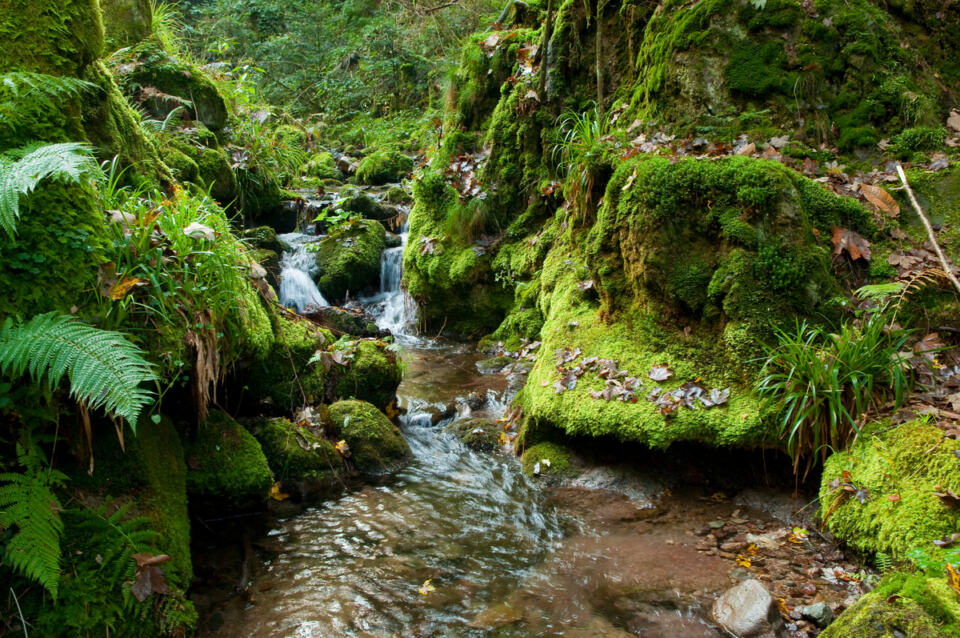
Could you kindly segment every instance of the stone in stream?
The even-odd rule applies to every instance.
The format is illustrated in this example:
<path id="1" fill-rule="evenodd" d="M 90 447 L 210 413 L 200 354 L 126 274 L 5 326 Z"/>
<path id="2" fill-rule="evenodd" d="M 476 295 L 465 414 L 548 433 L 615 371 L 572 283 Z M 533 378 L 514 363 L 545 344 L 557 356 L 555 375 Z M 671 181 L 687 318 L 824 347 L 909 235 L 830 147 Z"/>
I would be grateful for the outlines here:
<path id="1" fill-rule="evenodd" d="M 469 418 L 455 421 L 450 425 L 450 429 L 467 447 L 477 451 L 490 452 L 498 448 L 498 436 L 500 429 L 494 421 L 476 418 Z"/>
<path id="2" fill-rule="evenodd" d="M 375 407 L 363 401 L 349 400 L 334 403 L 329 409 L 332 437 L 346 441 L 351 454 L 349 460 L 360 473 L 368 475 L 380 475 L 394 472 L 404 467 L 412 458 L 411 449 L 397 426 Z"/>
<path id="3" fill-rule="evenodd" d="M 514 359 L 505 355 L 494 357 L 476 362 L 476 367 L 481 374 L 491 374 L 499 372 L 514 363 Z"/>
<path id="4" fill-rule="evenodd" d="M 338 334 L 346 334 L 359 337 L 377 337 L 383 332 L 376 324 L 375 319 L 367 312 L 356 309 L 348 309 L 331 306 L 320 307 L 315 305 L 308 305 L 301 314 L 312 322 L 329 329 Z"/>
<path id="5" fill-rule="evenodd" d="M 713 619 L 726 630 L 740 638 L 763 638 L 775 636 L 777 630 L 782 623 L 775 600 L 762 584 L 753 578 L 729 589 L 715 600 L 712 610 Z"/>
<path id="6" fill-rule="evenodd" d="M 819 627 L 824 628 L 834 620 L 835 616 L 833 609 L 826 602 L 820 602 L 805 606 L 800 610 L 803 617 L 811 621 Z"/>

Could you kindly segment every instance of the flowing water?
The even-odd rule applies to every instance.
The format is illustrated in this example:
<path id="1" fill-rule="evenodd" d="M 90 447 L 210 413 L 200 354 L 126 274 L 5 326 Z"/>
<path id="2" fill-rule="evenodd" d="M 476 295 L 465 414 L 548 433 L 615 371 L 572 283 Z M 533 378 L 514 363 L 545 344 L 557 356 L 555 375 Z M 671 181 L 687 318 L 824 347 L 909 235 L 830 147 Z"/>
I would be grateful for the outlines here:
<path id="1" fill-rule="evenodd" d="M 303 311 L 309 305 L 324 307 L 329 305 L 312 279 L 317 269 L 315 255 L 307 249 L 310 244 L 318 241 L 318 237 L 302 233 L 295 232 L 279 235 L 280 239 L 290 245 L 292 250 L 283 253 L 281 260 L 280 287 L 278 295 L 282 304 L 299 312 Z"/>
<path id="2" fill-rule="evenodd" d="M 199 579 L 193 596 L 201 612 L 202 635 L 208 638 L 454 636 L 701 637 L 726 635 L 710 623 L 705 609 L 716 593 L 731 585 L 732 561 L 698 551 L 695 530 L 716 519 L 748 517 L 757 532 L 774 526 L 771 516 L 704 494 L 704 487 L 686 488 L 681 473 L 699 477 L 700 468 L 650 468 L 646 474 L 598 468 L 586 473 L 582 484 L 543 489 L 520 471 L 518 462 L 506 453 L 478 454 L 467 448 L 444 427 L 453 419 L 466 416 L 494 419 L 503 414 L 515 385 L 502 375 L 479 375 L 475 363 L 484 357 L 468 346 L 412 335 L 413 308 L 400 286 L 406 229 L 404 225 L 401 246 L 384 252 L 379 293 L 361 301 L 404 347 L 406 374 L 398 392 L 401 428 L 415 456 L 407 469 L 376 485 L 347 486 L 341 495 L 305 508 L 282 503 L 260 520 L 219 531 L 204 521 L 198 526 L 214 532 L 195 551 Z M 323 301 L 310 277 L 313 261 L 303 247 L 317 238 L 296 233 L 282 236 L 294 249 L 283 257 L 282 303 L 297 308 Z M 675 493 L 669 507 L 664 502 L 671 487 Z M 241 536 L 244 543 L 223 542 Z"/>

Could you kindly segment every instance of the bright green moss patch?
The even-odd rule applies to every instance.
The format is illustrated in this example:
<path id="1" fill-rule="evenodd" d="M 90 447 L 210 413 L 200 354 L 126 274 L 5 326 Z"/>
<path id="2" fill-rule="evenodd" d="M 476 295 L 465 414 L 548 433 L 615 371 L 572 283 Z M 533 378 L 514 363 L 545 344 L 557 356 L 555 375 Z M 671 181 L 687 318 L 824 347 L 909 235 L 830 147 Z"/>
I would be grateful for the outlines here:
<path id="1" fill-rule="evenodd" d="M 272 472 L 259 443 L 247 430 L 228 415 L 218 410 L 212 410 L 209 415 L 207 423 L 200 425 L 195 439 L 187 443 L 185 452 L 189 469 L 186 476 L 186 489 L 192 495 L 220 499 L 228 503 L 240 503 L 250 500 L 257 501 L 265 499 L 273 483 Z"/>
<path id="2" fill-rule="evenodd" d="M 491 452 L 499 447 L 498 436 L 501 430 L 497 423 L 486 419 L 470 418 L 455 421 L 450 424 L 449 428 L 467 447 L 476 451 Z"/>
<path id="3" fill-rule="evenodd" d="M 308 428 L 297 425 L 285 418 L 264 418 L 251 425 L 251 431 L 260 444 L 276 479 L 280 481 L 317 481 L 330 483 L 342 473 L 343 465 L 342 457 L 336 450 L 331 442 L 318 436 Z"/>
<path id="4" fill-rule="evenodd" d="M 412 453 L 399 428 L 374 406 L 363 401 L 349 400 L 336 402 L 330 406 L 330 416 L 333 436 L 346 440 L 351 453 L 350 460 L 360 473 L 375 475 L 396 471 L 408 463 L 412 457 Z"/>
<path id="5" fill-rule="evenodd" d="M 392 182 L 398 182 L 413 170 L 413 159 L 397 151 L 389 151 L 378 151 L 368 156 L 361 161 L 357 169 L 356 176 L 357 182 L 361 184 L 380 185 Z"/>
<path id="6" fill-rule="evenodd" d="M 376 287 L 380 271 L 380 257 L 385 248 L 385 228 L 379 223 L 372 220 L 361 220 L 323 239 L 318 245 L 316 259 L 318 268 L 317 285 L 324 297 L 332 303 L 339 304 L 346 299 L 348 291 L 354 298 L 363 291 Z"/>
<path id="7" fill-rule="evenodd" d="M 944 576 L 928 577 L 921 574 L 894 573 L 886 576 L 877 588 L 864 596 L 842 614 L 820 634 L 823 638 L 891 638 L 895 636 L 906 636 L 910 638 L 960 637 L 960 604 L 956 593 L 950 589 Z"/>
<path id="8" fill-rule="evenodd" d="M 312 155 L 302 169 L 305 175 L 321 179 L 333 178 L 334 179 L 342 179 L 343 175 L 337 167 L 335 159 L 331 153 L 327 152 L 320 152 Z"/>
<path id="9" fill-rule="evenodd" d="M 341 399 L 352 398 L 366 401 L 383 410 L 394 400 L 402 375 L 397 355 L 394 351 L 387 348 L 384 344 L 366 340 L 357 342 L 352 358 L 346 367 L 337 367 L 336 395 Z"/>
<path id="10" fill-rule="evenodd" d="M 960 465 L 954 452 L 960 448 L 960 443 L 951 439 L 944 439 L 942 430 L 920 419 L 894 428 L 877 426 L 876 432 L 862 435 L 849 451 L 835 453 L 826 461 L 820 492 L 821 515 L 825 520 L 825 526 L 839 539 L 864 552 L 884 552 L 898 559 L 905 559 L 911 550 L 918 547 L 933 548 L 932 542 L 960 530 L 960 511 L 950 508 L 934 495 L 936 485 L 955 490 L 960 484 Z M 844 471 L 849 472 L 851 482 L 858 487 L 869 489 L 869 499 L 863 504 L 845 492 L 831 488 L 831 481 L 842 476 Z"/>
<path id="11" fill-rule="evenodd" d="M 329 348 L 336 341 L 328 330 L 317 328 L 304 319 L 296 321 L 279 315 L 275 320 L 275 339 L 265 356 L 251 363 L 245 374 L 245 380 L 256 396 L 279 409 L 289 413 L 305 405 L 322 402 L 327 395 L 328 375 L 323 365 L 309 364 L 310 359 L 318 350 Z"/>
<path id="12" fill-rule="evenodd" d="M 524 450 L 521 458 L 521 462 L 524 473 L 530 476 L 535 476 L 535 467 L 539 464 L 539 471 L 536 475 L 547 477 L 567 477 L 576 473 L 571 463 L 572 450 L 562 444 L 551 442 L 540 442 Z"/>

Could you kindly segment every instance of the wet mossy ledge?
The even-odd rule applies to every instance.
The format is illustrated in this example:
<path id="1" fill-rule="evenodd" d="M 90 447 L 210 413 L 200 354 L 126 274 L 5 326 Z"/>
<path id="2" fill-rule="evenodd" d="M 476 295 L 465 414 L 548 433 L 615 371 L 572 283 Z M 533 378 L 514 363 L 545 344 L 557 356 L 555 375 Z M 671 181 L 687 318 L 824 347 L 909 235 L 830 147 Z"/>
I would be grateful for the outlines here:
<path id="1" fill-rule="evenodd" d="M 317 286 L 328 301 L 335 304 L 342 304 L 347 298 L 348 293 L 354 298 L 364 291 L 374 289 L 378 286 L 380 270 L 380 258 L 386 246 L 385 230 L 383 225 L 373 220 L 360 220 L 347 227 L 330 234 L 318 243 L 316 252 L 317 274 Z"/>
<path id="2" fill-rule="evenodd" d="M 349 460 L 352 466 L 362 474 L 375 476 L 395 472 L 409 463 L 412 459 L 412 453 L 407 442 L 396 425 L 374 406 L 367 402 L 355 400 L 347 400 L 334 403 L 328 408 L 332 435 L 345 441 L 349 448 Z"/>

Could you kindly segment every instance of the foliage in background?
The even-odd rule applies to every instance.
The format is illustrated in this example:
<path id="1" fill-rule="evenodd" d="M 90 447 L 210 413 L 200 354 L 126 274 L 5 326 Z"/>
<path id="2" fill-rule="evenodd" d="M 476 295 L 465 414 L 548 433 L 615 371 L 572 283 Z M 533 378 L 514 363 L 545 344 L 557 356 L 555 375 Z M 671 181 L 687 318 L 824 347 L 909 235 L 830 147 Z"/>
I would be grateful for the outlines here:
<path id="1" fill-rule="evenodd" d="M 321 113 L 331 122 L 369 114 L 381 116 L 401 109 L 425 106 L 432 86 L 459 51 L 460 38 L 491 22 L 499 6 L 489 0 L 465 0 L 437 10 L 414 1 L 378 3 L 371 0 L 348 0 L 344 2 L 315 2 L 307 0 L 197 0 L 181 6 L 189 24 L 194 54 L 212 60 L 229 60 L 235 65 L 252 63 L 265 69 L 261 84 L 268 102 L 286 107 L 294 115 Z"/>

